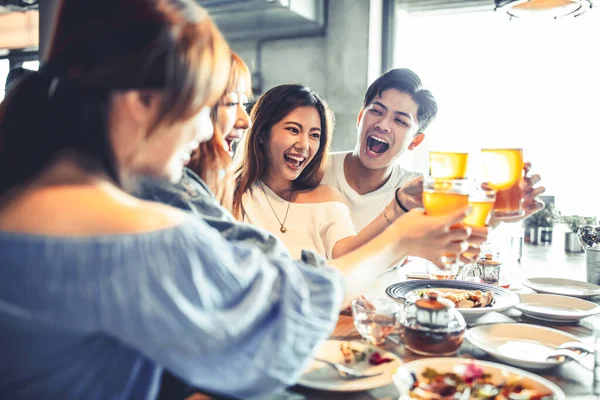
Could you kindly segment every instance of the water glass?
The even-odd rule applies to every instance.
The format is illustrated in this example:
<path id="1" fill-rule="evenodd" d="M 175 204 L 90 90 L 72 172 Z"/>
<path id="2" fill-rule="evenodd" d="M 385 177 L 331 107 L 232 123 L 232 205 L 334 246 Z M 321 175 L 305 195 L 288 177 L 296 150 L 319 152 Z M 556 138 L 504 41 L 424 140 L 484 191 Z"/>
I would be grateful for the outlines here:
<path id="1" fill-rule="evenodd" d="M 593 374 L 593 394 L 600 397 L 600 317 L 596 317 L 592 322 L 593 330 L 595 341 L 594 363 Z"/>
<path id="2" fill-rule="evenodd" d="M 441 268 L 437 266 L 437 265 L 433 263 L 428 261 L 426 264 L 426 270 L 428 275 L 430 279 L 441 280 L 455 280 L 458 272 L 458 264 L 456 263 L 449 265 L 445 268 Z"/>
<path id="3" fill-rule="evenodd" d="M 391 301 L 380 302 L 376 305 L 364 297 L 352 301 L 352 311 L 354 324 L 357 330 L 362 337 L 374 345 L 378 345 L 382 344 L 387 336 L 395 330 L 398 326 L 401 314 L 402 306 L 398 303 Z"/>

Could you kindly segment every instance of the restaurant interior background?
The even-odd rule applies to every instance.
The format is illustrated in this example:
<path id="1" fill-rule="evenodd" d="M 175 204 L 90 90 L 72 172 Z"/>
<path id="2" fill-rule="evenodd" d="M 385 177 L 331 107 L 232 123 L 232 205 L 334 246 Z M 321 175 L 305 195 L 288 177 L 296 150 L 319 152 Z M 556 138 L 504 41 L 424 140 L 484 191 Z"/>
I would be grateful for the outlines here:
<path id="1" fill-rule="evenodd" d="M 495 10 L 494 0 L 449 1 L 420 0 L 199 0 L 209 11 L 234 48 L 252 68 L 255 95 L 281 83 L 301 82 L 311 86 L 326 98 L 337 116 L 337 126 L 333 141 L 333 150 L 348 150 L 354 148 L 356 116 L 368 84 L 383 72 L 394 67 L 407 67 L 416 71 L 438 100 L 440 110 L 437 120 L 428 128 L 426 141 L 402 161 L 407 168 L 427 172 L 429 150 L 470 151 L 470 176 L 476 176 L 479 170 L 478 149 L 488 146 L 522 147 L 526 157 L 543 176 L 548 195 L 554 196 L 556 209 L 564 215 L 600 216 L 597 204 L 598 154 L 600 122 L 597 116 L 600 104 L 600 58 L 596 57 L 600 35 L 600 1 L 582 3 L 594 5 L 580 16 L 559 18 L 545 17 L 510 18 L 504 10 Z M 3 85 L 10 67 L 22 65 L 37 70 L 47 34 L 54 0 L 0 0 L 0 100 L 4 96 Z M 41 47 L 31 38 L 39 34 Z M 40 21 L 35 24 L 39 8 Z"/>

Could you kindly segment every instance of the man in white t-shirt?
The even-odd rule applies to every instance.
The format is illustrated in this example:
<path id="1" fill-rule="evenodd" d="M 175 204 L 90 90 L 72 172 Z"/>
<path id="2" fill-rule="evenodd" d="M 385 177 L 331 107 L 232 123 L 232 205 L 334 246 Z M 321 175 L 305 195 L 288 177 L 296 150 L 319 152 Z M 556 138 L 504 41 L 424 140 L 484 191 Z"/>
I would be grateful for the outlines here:
<path id="1" fill-rule="evenodd" d="M 420 174 L 404 170 L 398 163 L 399 157 L 407 150 L 411 150 L 418 146 L 424 138 L 424 131 L 437 114 L 437 104 L 431 92 L 423 89 L 419 76 L 407 69 L 393 69 L 380 77 L 370 85 L 365 95 L 363 107 L 360 109 L 357 120 L 357 144 L 353 151 L 334 153 L 330 154 L 331 164 L 323 179 L 323 183 L 333 186 L 341 192 L 351 212 L 352 219 L 358 231 L 375 219 L 396 195 L 399 202 L 394 218 L 414 207 L 421 206 L 422 179 L 416 179 Z"/>
<path id="2" fill-rule="evenodd" d="M 359 231 L 380 215 L 385 206 L 396 196 L 396 205 L 390 218 L 396 218 L 414 207 L 422 207 L 422 179 L 418 173 L 404 170 L 398 163 L 399 157 L 406 151 L 415 149 L 425 139 L 425 130 L 435 117 L 438 109 L 436 101 L 430 91 L 423 89 L 420 78 L 409 69 L 393 69 L 381 76 L 369 86 L 357 118 L 357 142 L 354 151 L 331 153 L 331 164 L 322 182 L 338 189 L 344 198 L 350 210 L 355 227 Z M 524 202 L 525 215 L 514 220 L 522 219 L 543 208 L 543 203 L 537 200 L 537 196 L 544 192 L 544 187 L 533 188 L 540 179 L 539 175 L 534 175 L 525 179 Z"/>

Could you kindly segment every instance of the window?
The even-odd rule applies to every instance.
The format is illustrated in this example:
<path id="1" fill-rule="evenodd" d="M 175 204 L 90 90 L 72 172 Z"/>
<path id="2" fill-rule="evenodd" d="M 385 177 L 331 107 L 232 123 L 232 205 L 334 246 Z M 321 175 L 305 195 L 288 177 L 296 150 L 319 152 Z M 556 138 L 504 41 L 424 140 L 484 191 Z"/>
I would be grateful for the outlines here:
<path id="1" fill-rule="evenodd" d="M 4 98 L 5 94 L 4 88 L 5 90 L 5 84 L 6 80 L 9 70 L 9 60 L 7 59 L 0 59 L 0 100 L 1 102 Z"/>
<path id="2" fill-rule="evenodd" d="M 22 66 L 23 68 L 37 71 L 39 68 L 39 61 L 35 60 L 37 61 L 26 61 L 22 63 Z"/>
<path id="3" fill-rule="evenodd" d="M 565 215 L 574 214 L 596 216 L 600 214 L 598 200 L 591 197 L 598 191 L 599 174 L 598 170 L 600 120 L 597 116 L 600 105 L 600 58 L 596 54 L 599 43 L 600 9 L 596 8 L 577 18 L 554 20 L 511 20 L 503 13 L 491 11 L 440 15 L 410 14 L 399 11 L 394 66 L 410 68 L 419 74 L 426 88 L 432 91 L 439 104 L 439 115 L 427 131 L 426 141 L 407 158 L 408 167 L 425 172 L 428 168 L 428 153 L 433 149 L 470 151 L 469 176 L 476 176 L 480 173 L 479 148 L 488 146 L 523 147 L 526 160 L 531 161 L 536 172 L 541 172 L 548 194 L 556 196 L 556 207 Z"/>
<path id="4" fill-rule="evenodd" d="M 10 70 L 10 61 L 7 59 L 0 59 L 0 101 L 4 100 L 5 94 L 5 85 L 8 74 Z M 21 64 L 23 68 L 29 69 L 37 71 L 39 68 L 39 61 L 26 61 Z"/>

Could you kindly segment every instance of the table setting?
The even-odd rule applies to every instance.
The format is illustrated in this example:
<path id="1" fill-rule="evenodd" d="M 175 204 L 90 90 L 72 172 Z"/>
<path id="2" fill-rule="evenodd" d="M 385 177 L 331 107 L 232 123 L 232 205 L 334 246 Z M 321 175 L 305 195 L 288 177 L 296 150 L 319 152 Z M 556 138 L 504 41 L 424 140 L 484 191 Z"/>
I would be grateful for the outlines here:
<path id="1" fill-rule="evenodd" d="M 596 354 L 596 337 L 600 337 L 600 227 L 585 226 L 578 231 L 578 238 L 585 251 L 585 261 L 578 255 L 560 255 L 547 248 L 525 247 L 517 263 L 490 243 L 483 245 L 478 261 L 463 265 L 460 255 L 446 254 L 442 259 L 445 269 L 419 258 L 381 276 L 370 292 L 353 302 L 352 312 L 342 312 L 335 330 L 329 339 L 317 353 L 292 393 L 307 399 L 486 399 L 591 400 L 600 394 L 600 355 Z M 486 226 L 492 216 L 509 221 L 523 214 L 522 197 L 518 184 L 523 177 L 522 151 L 518 149 L 483 149 L 482 154 L 487 181 L 471 190 L 466 182 L 466 153 L 431 152 L 431 176 L 424 179 L 424 206 L 426 214 L 444 215 L 469 203 L 476 212 L 464 225 Z M 351 369 L 357 376 L 345 380 L 331 363 Z M 346 357 L 345 353 L 359 354 L 359 357 Z M 599 372 L 594 380 L 594 368 Z"/>
<path id="2" fill-rule="evenodd" d="M 378 376 L 340 384 L 333 368 L 326 374 L 334 383 L 319 387 L 306 381 L 307 373 L 293 390 L 309 399 L 343 398 L 348 399 L 409 399 L 406 389 L 406 373 L 424 370 L 428 367 L 445 373 L 464 365 L 525 379 L 530 386 L 546 390 L 553 399 L 591 400 L 596 398 L 593 391 L 594 348 L 594 323 L 600 301 L 600 297 L 594 297 L 584 300 L 574 297 L 552 295 L 559 301 L 552 303 L 546 299 L 541 304 L 550 304 L 551 309 L 572 301 L 584 301 L 593 305 L 591 312 L 577 302 L 574 313 L 581 309 L 590 315 L 579 315 L 553 319 L 531 317 L 521 311 L 532 304 L 531 296 L 541 295 L 524 286 L 519 292 L 508 292 L 518 300 L 507 308 L 502 306 L 500 311 L 482 309 L 476 318 L 467 317 L 452 304 L 446 310 L 456 310 L 452 315 L 432 317 L 432 313 L 416 314 L 424 309 L 417 310 L 414 304 L 407 307 L 396 301 L 394 291 L 402 283 L 410 283 L 409 288 L 422 287 L 431 280 L 411 280 L 392 284 L 387 287 L 388 298 L 373 298 L 376 305 L 391 301 L 400 306 L 396 319 L 399 329 L 393 330 L 385 338 L 377 337 L 378 345 L 373 344 L 373 337 L 359 332 L 357 328 L 357 315 L 341 315 L 336 329 L 327 344 L 327 353 L 318 352 L 317 356 L 347 365 L 361 372 L 371 373 L 380 372 Z M 367 348 L 393 360 L 373 367 L 364 359 L 357 364 L 345 364 L 340 347 L 344 343 L 361 350 Z M 417 322 L 423 322 L 442 339 L 443 346 L 430 346 L 423 353 L 418 341 L 411 340 L 409 328 L 417 326 Z M 436 281 L 444 287 L 462 287 L 473 288 L 473 282 L 464 281 L 463 285 L 455 281 Z M 453 341 L 450 327 L 454 321 L 461 339 Z M 319 368 L 322 375 L 328 367 L 312 362 L 311 369 Z M 421 343 L 427 336 L 420 331 Z M 491 290 L 505 289 L 489 285 Z M 600 332 L 600 320 L 597 321 L 597 331 Z M 343 397 L 339 397 L 344 385 Z M 486 288 L 483 283 L 478 288 Z"/>

